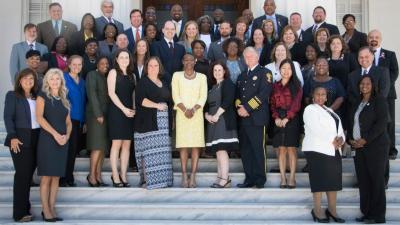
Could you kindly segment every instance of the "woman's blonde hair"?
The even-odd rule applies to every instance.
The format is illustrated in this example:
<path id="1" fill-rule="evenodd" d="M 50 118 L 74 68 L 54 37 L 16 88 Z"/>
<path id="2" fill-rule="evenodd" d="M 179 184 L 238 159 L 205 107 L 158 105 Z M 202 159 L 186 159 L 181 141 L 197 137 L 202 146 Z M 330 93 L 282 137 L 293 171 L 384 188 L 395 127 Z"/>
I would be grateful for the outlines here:
<path id="1" fill-rule="evenodd" d="M 63 73 L 60 69 L 56 68 L 52 68 L 47 71 L 43 79 L 43 84 L 42 89 L 43 93 L 45 93 L 48 98 L 53 99 L 51 95 L 50 84 L 49 86 L 49 81 L 53 76 L 57 76 L 60 78 L 61 82 L 60 87 L 58 91 L 58 96 L 62 102 L 62 103 L 69 111 L 70 107 L 70 104 L 67 98 L 67 95 L 68 91 L 65 84 L 65 81 Z"/>
<path id="2" fill-rule="evenodd" d="M 190 47 L 190 43 L 187 43 L 188 42 L 188 38 L 186 32 L 187 27 L 190 25 L 194 25 L 196 27 L 197 31 L 197 33 L 195 37 L 195 40 L 199 39 L 200 35 L 199 37 L 199 27 L 196 21 L 192 20 L 190 20 L 186 22 L 184 26 L 184 35 L 182 35 L 182 41 L 184 41 L 185 45 L 188 44 L 188 47 Z"/>

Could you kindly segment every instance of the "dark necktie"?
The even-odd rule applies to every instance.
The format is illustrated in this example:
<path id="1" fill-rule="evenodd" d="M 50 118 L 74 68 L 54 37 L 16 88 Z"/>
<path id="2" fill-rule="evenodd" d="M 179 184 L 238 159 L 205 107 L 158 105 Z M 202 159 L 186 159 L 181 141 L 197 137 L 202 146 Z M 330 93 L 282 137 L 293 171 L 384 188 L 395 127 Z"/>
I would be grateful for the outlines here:
<path id="1" fill-rule="evenodd" d="M 312 32 L 314 35 L 318 27 L 318 25 L 314 25 L 313 30 L 312 28 Z"/>
<path id="2" fill-rule="evenodd" d="M 108 23 L 112 23 L 111 17 L 107 17 Z"/>
<path id="3" fill-rule="evenodd" d="M 216 24 L 215 33 L 215 34 L 217 38 L 218 40 L 220 36 L 219 25 L 219 24 Z"/>
<path id="4" fill-rule="evenodd" d="M 377 50 L 373 50 L 374 58 L 373 64 L 377 66 L 378 66 L 379 61 L 378 57 L 377 59 L 375 55 L 376 51 Z"/>
<path id="5" fill-rule="evenodd" d="M 34 50 L 34 46 L 31 42 L 31 44 L 29 44 L 30 50 Z"/>
<path id="6" fill-rule="evenodd" d="M 169 44 L 169 49 L 172 55 L 174 54 L 174 47 L 172 42 L 168 42 Z"/>
<path id="7" fill-rule="evenodd" d="M 368 71 L 365 69 L 363 69 L 363 73 L 362 74 L 363 76 L 368 74 Z"/>

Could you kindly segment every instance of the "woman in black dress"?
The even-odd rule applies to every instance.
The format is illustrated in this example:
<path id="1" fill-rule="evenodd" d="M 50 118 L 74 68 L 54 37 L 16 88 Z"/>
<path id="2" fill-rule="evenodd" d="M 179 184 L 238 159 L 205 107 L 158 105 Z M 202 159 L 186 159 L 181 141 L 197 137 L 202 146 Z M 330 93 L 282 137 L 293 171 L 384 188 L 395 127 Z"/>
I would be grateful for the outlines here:
<path id="1" fill-rule="evenodd" d="M 93 38 L 95 38 L 96 32 L 96 24 L 94 16 L 90 13 L 87 13 L 83 15 L 81 22 L 80 30 L 72 34 L 70 40 L 70 54 L 73 55 L 79 55 L 83 57 L 85 50 L 85 43 L 88 39 Z"/>
<path id="2" fill-rule="evenodd" d="M 385 170 L 385 165 L 388 159 L 389 143 L 389 137 L 386 129 L 388 121 L 388 106 L 385 97 L 377 95 L 376 85 L 371 77 L 365 74 L 359 82 L 360 98 L 357 104 L 353 105 L 349 112 L 349 125 L 347 134 L 349 142 L 356 154 L 354 159 L 357 177 L 359 183 L 360 207 L 363 216 L 356 219 L 358 222 L 373 223 L 385 223 L 386 204 L 385 189 L 385 180 L 384 176 Z"/>
<path id="3" fill-rule="evenodd" d="M 293 62 L 289 58 L 282 61 L 279 68 L 282 78 L 281 80 L 273 84 L 273 90 L 271 96 L 271 105 L 272 117 L 274 121 L 273 147 L 278 148 L 277 153 L 279 160 L 279 164 L 281 179 L 280 188 L 288 188 L 292 189 L 296 187 L 295 176 L 296 171 L 297 155 L 296 148 L 299 147 L 300 131 L 300 120 L 298 114 L 301 108 L 302 96 L 302 90 L 300 81 L 298 80 Z M 290 177 L 288 183 L 286 177 L 286 170 L 287 156 L 289 156 Z"/>
<path id="4" fill-rule="evenodd" d="M 205 58 L 205 56 L 206 44 L 201 40 L 194 40 L 191 44 L 193 55 L 195 58 L 195 63 L 194 70 L 197 72 L 207 75 L 208 88 L 211 88 L 211 78 L 212 77 L 208 76 L 210 64 L 208 59 Z"/>
<path id="5" fill-rule="evenodd" d="M 226 188 L 231 186 L 231 180 L 229 177 L 229 158 L 228 151 L 239 150 L 239 143 L 237 131 L 236 116 L 234 105 L 235 91 L 235 86 L 229 77 L 229 71 L 225 64 L 218 61 L 211 66 L 212 70 L 212 76 L 211 80 L 213 85 L 211 89 L 208 93 L 207 102 L 205 111 L 205 119 L 207 120 L 206 141 L 206 146 L 207 150 L 216 153 L 218 165 L 218 175 L 216 182 L 210 186 L 216 188 Z"/>
<path id="6" fill-rule="evenodd" d="M 86 77 L 88 73 L 94 70 L 96 70 L 97 66 L 98 50 L 98 41 L 94 38 L 90 38 L 85 41 L 84 46 L 83 62 L 82 69 L 80 74 L 83 79 L 86 80 Z"/>
<path id="7" fill-rule="evenodd" d="M 40 187 L 40 193 L 42 208 L 42 214 L 43 220 L 50 222 L 61 221 L 62 219 L 58 217 L 55 210 L 55 206 L 60 177 L 65 176 L 66 170 L 68 151 L 68 142 L 72 129 L 72 125 L 69 113 L 70 108 L 70 104 L 67 98 L 67 91 L 62 70 L 56 69 L 50 69 L 46 74 L 43 80 L 43 84 L 42 91 L 39 95 L 36 102 L 36 118 L 41 127 L 38 145 L 37 164 L 38 162 L 38 175 L 41 176 Z"/>
<path id="8" fill-rule="evenodd" d="M 346 43 L 349 47 L 350 53 L 355 57 L 357 57 L 358 52 L 360 48 L 364 46 L 368 46 L 367 39 L 367 35 L 355 29 L 356 21 L 356 17 L 352 14 L 347 14 L 343 16 L 342 23 L 344 26 L 346 30 L 344 34 L 342 36 Z"/>
<path id="9" fill-rule="evenodd" d="M 282 34 L 281 41 L 286 45 L 289 50 L 291 54 L 291 58 L 293 61 L 297 61 L 301 66 L 305 65 L 307 62 L 305 54 L 305 47 L 302 43 L 298 42 L 298 37 L 296 32 L 293 27 L 292 27 L 288 25 L 282 30 Z"/>
<path id="10" fill-rule="evenodd" d="M 336 78 L 340 80 L 344 89 L 347 89 L 348 75 L 353 71 L 359 67 L 358 63 L 352 54 L 348 53 L 348 48 L 345 42 L 341 36 L 337 35 L 332 35 L 329 39 L 327 44 L 329 57 L 328 59 L 329 63 L 329 75 Z"/>
<path id="11" fill-rule="evenodd" d="M 30 212 L 31 205 L 29 200 L 31 183 L 33 174 L 36 167 L 37 144 L 38 140 L 40 127 L 36 120 L 36 100 L 38 87 L 38 83 L 35 71 L 28 69 L 23 69 L 18 75 L 15 84 L 14 90 L 8 92 L 6 96 L 4 108 L 4 120 L 7 133 L 6 139 L 4 145 L 9 147 L 15 170 L 13 190 L 13 217 L 16 222 L 27 222 L 32 220 L 32 216 Z"/>
<path id="12" fill-rule="evenodd" d="M 134 105 L 134 97 L 135 79 L 133 71 L 133 67 L 132 58 L 128 50 L 118 50 L 115 59 L 115 69 L 113 69 L 109 72 L 107 80 L 108 88 L 108 93 L 112 103 L 109 106 L 109 113 L 108 117 L 109 123 L 109 136 L 112 141 L 112 144 L 110 154 L 110 160 L 112 172 L 111 179 L 114 187 L 129 187 L 130 185 L 127 179 L 127 172 L 129 161 L 130 149 L 131 141 L 133 137 L 133 118 L 135 114 Z M 118 157 L 120 157 L 120 174 L 118 171 Z"/>
<path id="13" fill-rule="evenodd" d="M 319 49 L 318 56 L 320 56 L 329 57 L 328 52 L 327 47 L 328 49 L 327 43 L 330 36 L 329 30 L 326 28 L 320 28 L 315 32 L 314 37 L 314 43 L 318 45 Z"/>
<path id="14" fill-rule="evenodd" d="M 338 217 L 336 210 L 337 191 L 342 190 L 342 173 L 341 148 L 345 141 L 345 137 L 340 118 L 332 109 L 325 106 L 327 99 L 328 92 L 326 88 L 319 86 L 314 89 L 312 94 L 313 98 L 313 103 L 306 107 L 303 116 L 305 134 L 302 145 L 302 150 L 306 157 L 307 162 L 309 166 L 309 179 L 314 205 L 311 213 L 314 221 L 321 223 L 328 223 L 331 217 L 336 223 L 344 223 L 345 221 Z M 323 211 L 321 205 L 321 200 L 323 191 L 327 194 L 328 207 L 325 211 L 326 218 L 323 217 Z M 316 68 L 323 67 L 325 66 L 321 64 L 316 64 Z"/>

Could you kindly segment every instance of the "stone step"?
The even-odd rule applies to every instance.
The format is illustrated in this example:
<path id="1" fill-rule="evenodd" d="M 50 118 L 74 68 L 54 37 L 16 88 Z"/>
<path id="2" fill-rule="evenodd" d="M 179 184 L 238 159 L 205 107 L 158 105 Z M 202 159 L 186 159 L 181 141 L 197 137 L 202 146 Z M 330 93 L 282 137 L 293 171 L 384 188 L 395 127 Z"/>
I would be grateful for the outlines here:
<path id="1" fill-rule="evenodd" d="M 203 221 L 189 220 L 65 220 L 61 222 L 57 222 L 57 225 L 75 225 L 79 224 L 84 225 L 92 225 L 96 224 L 103 225 L 129 224 L 142 225 L 200 225 L 242 225 L 246 224 L 255 225 L 284 225 L 288 224 L 305 225 L 309 225 L 313 222 L 309 219 L 310 220 L 267 220 L 269 221 L 261 220 L 246 221 L 228 220 L 207 220 Z M 20 225 L 21 223 L 14 222 L 13 220 L 0 220 L 0 224 L 5 225 Z M 40 222 L 42 218 L 36 218 L 35 220 L 29 223 L 29 225 L 43 225 L 43 222 Z M 346 220 L 346 225 L 360 225 L 360 223 L 356 222 L 353 217 L 353 220 Z M 386 220 L 386 224 L 400 224 L 400 221 L 390 221 Z"/>
<path id="2" fill-rule="evenodd" d="M 217 173 L 197 173 L 197 183 L 198 187 L 209 187 L 215 180 L 217 176 Z M 10 171 L 0 171 L 0 187 L 12 186 L 13 182 L 14 172 Z M 280 183 L 280 175 L 277 173 L 267 173 L 267 180 L 266 187 L 278 187 Z M 297 187 L 309 187 L 309 178 L 307 173 L 297 173 L 296 176 Z M 355 182 L 355 174 L 351 173 L 343 173 L 342 179 L 343 183 L 343 187 L 351 187 Z M 86 172 L 75 172 L 74 174 L 76 183 L 80 186 L 87 186 L 87 182 L 86 177 L 89 174 Z M 400 187 L 400 173 L 390 173 L 389 187 Z M 232 180 L 232 185 L 236 186 L 236 184 L 243 182 L 244 178 L 244 173 L 231 173 L 230 176 Z M 131 185 L 135 186 L 139 184 L 139 177 L 138 173 L 134 172 L 128 172 L 128 180 Z M 180 187 L 181 181 L 181 173 L 174 173 L 174 187 Z M 110 176 L 111 178 L 111 172 L 103 172 L 103 180 L 107 183 L 111 183 Z M 38 183 L 38 179 L 35 175 L 34 180 Z"/>
<path id="3" fill-rule="evenodd" d="M 219 203 L 223 204 L 228 203 L 286 203 L 290 204 L 295 203 L 312 203 L 312 195 L 309 188 L 283 189 L 275 188 L 253 189 L 225 188 L 227 189 L 201 188 L 190 189 L 176 188 L 169 188 L 153 190 L 150 191 L 142 188 L 117 188 L 109 187 L 97 188 L 85 187 L 67 188 L 61 187 L 58 193 L 57 202 L 61 203 L 78 202 L 80 201 L 88 203 L 105 203 L 107 202 L 111 204 L 138 203 Z M 359 204 L 359 194 L 358 189 L 352 188 L 346 188 L 338 192 L 337 203 L 350 203 Z M 391 188 L 386 191 L 386 199 L 387 203 L 400 203 L 400 188 Z M 0 202 L 7 202 L 12 203 L 13 187 L 0 187 Z M 39 187 L 32 187 L 30 197 L 31 201 L 40 202 Z M 324 194 L 322 202 L 326 203 L 326 198 Z"/>
<path id="4" fill-rule="evenodd" d="M 198 166 L 198 172 L 217 172 L 217 159 L 210 159 L 200 158 Z M 13 162 L 11 157 L 0 157 L 0 171 L 13 171 L 14 167 Z M 75 171 L 89 171 L 90 161 L 89 163 L 89 158 L 76 158 L 75 167 Z M 342 168 L 343 172 L 355 172 L 354 162 L 353 158 L 342 158 Z M 229 166 L 230 172 L 243 172 L 243 168 L 241 159 L 230 159 L 230 164 Z M 391 160 L 390 163 L 390 172 L 400 172 L 400 160 Z M 267 171 L 278 168 L 278 159 L 267 159 Z M 173 171 L 177 172 L 181 172 L 181 166 L 180 159 L 173 159 Z M 301 172 L 306 163 L 306 159 L 301 158 L 297 160 L 297 171 Z M 103 171 L 111 171 L 110 161 L 108 158 L 104 160 Z M 189 160 L 188 168 L 191 168 L 191 164 Z"/>
<path id="5" fill-rule="evenodd" d="M 112 204 L 114 205 L 98 203 L 72 202 L 70 203 L 57 203 L 56 208 L 59 216 L 66 219 L 82 220 L 113 220 L 117 219 L 128 220 L 145 220 L 149 219 L 156 220 L 195 220 L 199 221 L 216 220 L 236 220 L 240 221 L 263 220 L 309 220 L 311 223 L 311 217 L 310 212 L 312 208 L 312 204 L 289 204 L 285 203 L 281 204 L 247 203 L 226 203 L 222 204 L 218 203 L 194 204 L 178 203 L 158 203 L 144 204 L 140 203 Z M 360 215 L 358 204 L 338 204 L 337 207 L 338 214 L 345 219 L 353 219 Z M 387 204 L 386 217 L 389 220 L 400 220 L 400 204 Z M 0 203 L 0 219 L 8 219 L 12 214 L 12 203 Z M 39 217 L 41 210 L 41 204 L 38 202 L 32 202 L 32 212 L 35 217 Z"/>

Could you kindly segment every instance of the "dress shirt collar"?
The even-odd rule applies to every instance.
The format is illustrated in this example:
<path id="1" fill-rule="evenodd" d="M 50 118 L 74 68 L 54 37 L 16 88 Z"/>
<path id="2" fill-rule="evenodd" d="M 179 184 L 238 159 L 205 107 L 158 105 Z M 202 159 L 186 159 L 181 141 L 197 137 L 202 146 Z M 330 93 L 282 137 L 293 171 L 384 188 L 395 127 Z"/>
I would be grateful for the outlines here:
<path id="1" fill-rule="evenodd" d="M 364 71 L 367 71 L 367 75 L 369 73 L 372 66 L 371 64 L 368 68 L 365 68 L 361 67 L 361 75 L 365 74 L 364 73 Z"/>
<path id="2" fill-rule="evenodd" d="M 248 71 L 251 72 L 259 65 L 257 64 L 251 68 L 248 68 Z"/>
<path id="3" fill-rule="evenodd" d="M 170 40 L 165 37 L 164 38 L 164 39 L 168 45 L 169 47 L 169 42 L 172 42 L 173 47 L 174 45 L 174 43 L 173 39 Z"/>
<path id="4" fill-rule="evenodd" d="M 109 22 L 109 18 L 104 15 L 102 16 L 107 20 L 105 21 Z M 113 23 L 115 22 L 113 18 L 111 17 L 110 19 L 112 24 Z"/>
<path id="5" fill-rule="evenodd" d="M 276 14 L 275 13 L 271 15 L 270 15 L 265 14 L 265 16 L 268 20 L 268 18 L 272 18 L 276 19 Z"/>

